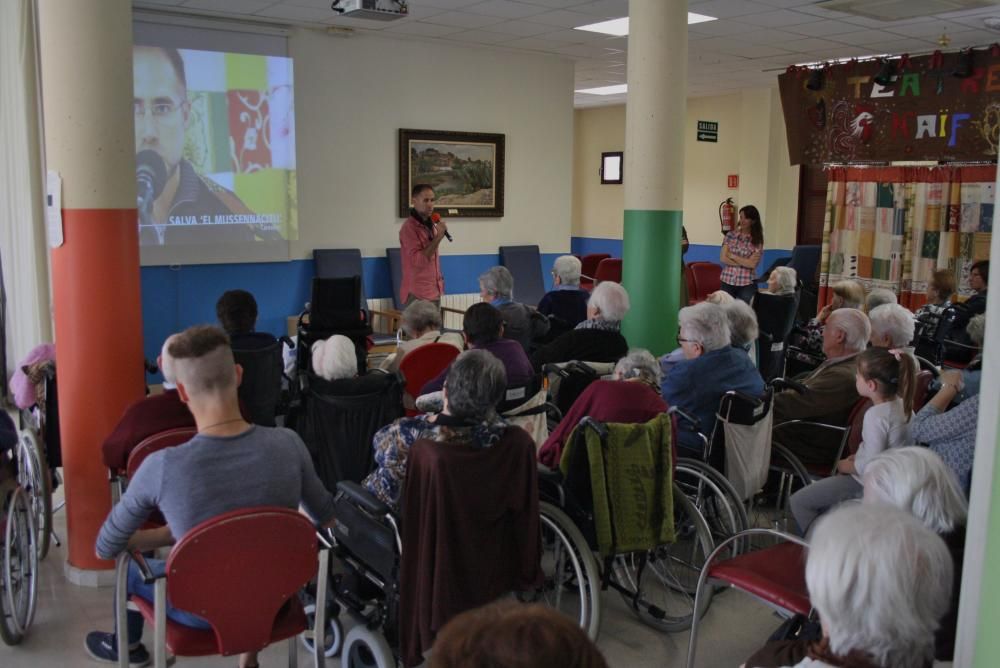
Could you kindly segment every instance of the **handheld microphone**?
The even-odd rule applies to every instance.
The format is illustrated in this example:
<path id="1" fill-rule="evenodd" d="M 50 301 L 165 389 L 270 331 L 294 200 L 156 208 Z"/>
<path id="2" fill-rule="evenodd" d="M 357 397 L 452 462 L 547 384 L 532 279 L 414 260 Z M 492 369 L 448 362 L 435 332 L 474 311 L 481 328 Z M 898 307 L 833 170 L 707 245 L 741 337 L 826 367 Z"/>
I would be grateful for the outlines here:
<path id="1" fill-rule="evenodd" d="M 437 223 L 441 221 L 441 216 L 437 212 L 433 212 L 431 216 L 432 223 Z M 450 233 L 446 229 L 445 236 L 449 242 L 453 242 L 453 239 Z"/>
<path id="2" fill-rule="evenodd" d="M 137 205 L 140 211 L 147 213 L 151 211 L 153 201 L 162 193 L 167 179 L 166 166 L 161 156 L 151 149 L 146 149 L 136 154 Z"/>

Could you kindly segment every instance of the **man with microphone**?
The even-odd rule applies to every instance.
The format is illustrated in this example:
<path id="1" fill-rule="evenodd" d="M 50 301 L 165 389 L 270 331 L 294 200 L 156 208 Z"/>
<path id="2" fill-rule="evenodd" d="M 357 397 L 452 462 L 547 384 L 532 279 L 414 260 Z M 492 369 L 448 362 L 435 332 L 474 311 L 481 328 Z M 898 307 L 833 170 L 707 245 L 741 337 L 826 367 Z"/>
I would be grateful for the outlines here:
<path id="1" fill-rule="evenodd" d="M 446 223 L 433 211 L 435 199 L 433 188 L 427 184 L 415 184 L 411 191 L 411 207 L 409 216 L 400 229 L 399 236 L 401 250 L 402 278 L 399 295 L 401 302 L 407 305 L 418 299 L 430 301 L 439 306 L 441 297 L 444 293 L 444 279 L 440 267 L 439 246 L 443 238 L 451 239 Z"/>

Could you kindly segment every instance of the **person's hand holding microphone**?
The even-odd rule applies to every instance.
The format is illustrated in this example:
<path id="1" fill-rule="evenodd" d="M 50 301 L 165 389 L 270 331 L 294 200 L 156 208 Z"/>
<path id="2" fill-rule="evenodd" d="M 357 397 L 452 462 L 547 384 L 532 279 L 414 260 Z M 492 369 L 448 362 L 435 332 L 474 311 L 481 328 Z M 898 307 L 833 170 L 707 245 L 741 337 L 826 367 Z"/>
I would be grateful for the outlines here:
<path id="1" fill-rule="evenodd" d="M 449 242 L 453 242 L 453 239 L 447 228 L 447 224 L 445 222 L 437 212 L 431 214 L 431 220 L 435 227 L 435 236 L 447 238 Z"/>

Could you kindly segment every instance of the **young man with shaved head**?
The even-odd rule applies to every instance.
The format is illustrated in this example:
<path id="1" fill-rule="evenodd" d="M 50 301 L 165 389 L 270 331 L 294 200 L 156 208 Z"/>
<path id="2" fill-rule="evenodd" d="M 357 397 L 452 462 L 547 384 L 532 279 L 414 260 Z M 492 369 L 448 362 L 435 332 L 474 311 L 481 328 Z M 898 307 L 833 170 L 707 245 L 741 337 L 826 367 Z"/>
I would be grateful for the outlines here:
<path id="1" fill-rule="evenodd" d="M 178 394 L 192 414 L 199 433 L 188 443 L 154 453 L 141 465 L 119 503 L 115 505 L 98 535 L 96 546 L 98 557 L 112 559 L 125 549 L 149 550 L 174 544 L 197 524 L 227 512 L 258 506 L 303 507 L 319 524 L 329 524 L 333 518 L 333 498 L 315 474 L 311 458 L 298 435 L 285 428 L 269 428 L 248 424 L 241 415 L 236 392 L 243 370 L 235 364 L 227 335 L 220 328 L 198 325 L 170 338 L 166 349 L 173 364 Z M 138 612 L 128 611 L 129 664 L 134 667 L 149 664 L 149 654 L 140 643 L 143 620 Z M 108 662 L 117 662 L 116 634 L 94 631 L 86 637 L 86 649 L 92 658 Z M 152 600 L 154 586 L 145 584 L 134 563 L 129 570 L 128 593 Z M 206 622 L 194 615 L 168 606 L 167 616 L 173 621 L 197 628 L 208 628 Z M 157 508 L 163 513 L 168 525 L 159 529 L 139 530 L 152 511 Z M 242 655 L 240 665 L 246 668 L 256 665 L 256 655 Z M 149 564 L 154 573 L 163 573 L 165 561 L 150 559 Z"/>

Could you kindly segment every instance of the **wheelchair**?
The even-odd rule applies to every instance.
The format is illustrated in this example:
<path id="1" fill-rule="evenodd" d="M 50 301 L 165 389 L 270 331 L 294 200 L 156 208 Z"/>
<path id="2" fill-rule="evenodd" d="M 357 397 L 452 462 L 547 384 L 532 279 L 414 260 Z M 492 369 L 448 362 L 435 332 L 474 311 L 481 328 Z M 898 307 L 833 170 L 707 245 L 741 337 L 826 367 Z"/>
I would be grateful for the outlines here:
<path id="1" fill-rule="evenodd" d="M 544 387 L 548 390 L 549 403 L 557 409 L 553 416 L 560 419 L 591 383 L 613 373 L 615 363 L 575 361 L 561 363 L 550 363 L 543 366 L 542 370 Z M 553 430 L 560 420 L 556 419 L 554 425 L 550 420 L 549 429 Z"/>
<path id="2" fill-rule="evenodd" d="M 49 550 L 51 542 L 62 545 L 52 526 L 52 513 L 59 509 L 53 507 L 52 494 L 59 481 L 55 468 L 61 464 L 61 447 L 59 434 L 58 404 L 55 365 L 51 363 L 44 369 L 44 387 L 36 404 L 28 409 L 21 410 L 19 414 L 19 438 L 14 456 L 17 479 L 28 499 L 37 536 L 38 559 L 44 559 Z"/>
<path id="3" fill-rule="evenodd" d="M 672 483 L 675 542 L 655 546 L 651 549 L 611 554 L 599 567 L 595 553 L 599 545 L 585 447 L 573 447 L 580 455 L 571 455 L 566 474 L 539 466 L 540 511 L 542 518 L 544 587 L 538 600 L 577 620 L 592 639 L 596 640 L 600 626 L 600 590 L 610 588 L 618 592 L 632 612 L 644 623 L 658 630 L 672 632 L 687 629 L 694 614 L 694 596 L 698 575 L 705 559 L 714 547 L 710 529 L 698 509 L 676 482 Z M 584 417 L 572 439 L 581 444 L 588 430 L 600 437 L 602 451 L 607 451 L 609 434 L 608 426 Z M 710 603 L 710 596 L 701 602 L 703 613 Z"/>
<path id="4" fill-rule="evenodd" d="M 15 645 L 21 642 L 33 620 L 37 600 L 38 588 L 39 535 L 29 494 L 19 483 L 15 467 L 17 454 L 0 452 L 0 638 L 6 645 Z"/>

